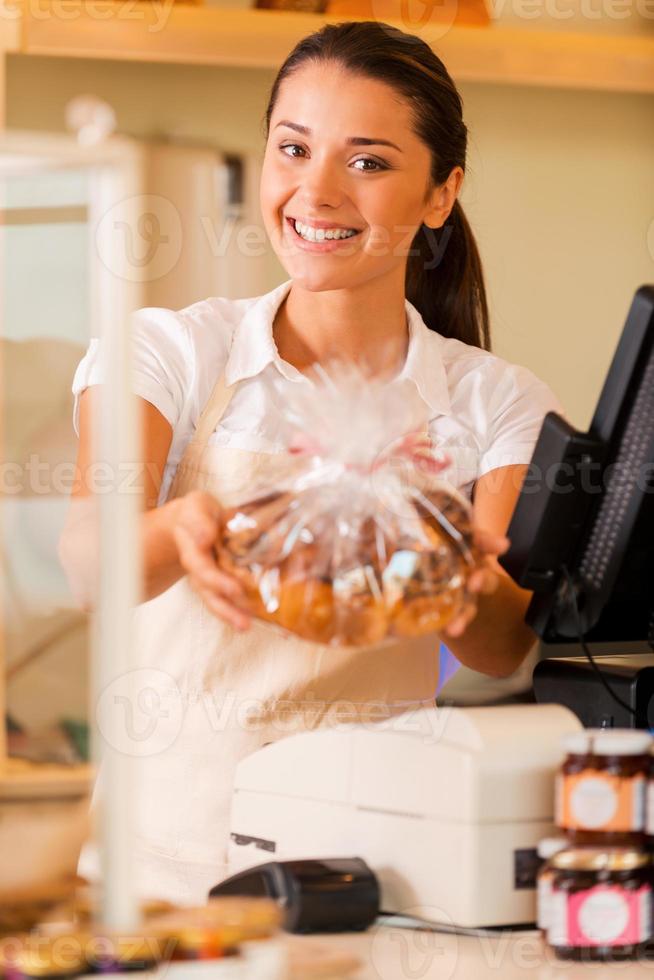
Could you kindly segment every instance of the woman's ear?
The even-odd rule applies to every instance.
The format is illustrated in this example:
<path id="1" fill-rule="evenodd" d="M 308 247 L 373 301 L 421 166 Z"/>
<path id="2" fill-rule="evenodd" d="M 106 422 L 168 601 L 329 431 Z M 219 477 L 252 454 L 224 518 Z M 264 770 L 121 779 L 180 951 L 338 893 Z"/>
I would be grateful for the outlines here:
<path id="1" fill-rule="evenodd" d="M 464 172 L 461 166 L 454 167 L 446 180 L 433 191 L 428 209 L 422 222 L 431 228 L 438 228 L 443 226 L 447 220 L 454 206 L 463 182 Z"/>

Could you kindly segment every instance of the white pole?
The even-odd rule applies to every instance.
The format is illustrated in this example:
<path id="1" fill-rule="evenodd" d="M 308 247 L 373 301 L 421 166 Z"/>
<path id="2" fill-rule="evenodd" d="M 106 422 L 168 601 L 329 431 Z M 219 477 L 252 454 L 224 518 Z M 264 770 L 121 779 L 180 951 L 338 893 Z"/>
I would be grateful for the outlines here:
<path id="1" fill-rule="evenodd" d="M 125 235 L 117 214 L 135 229 L 136 222 L 128 216 L 137 205 L 141 188 L 138 153 L 120 164 L 96 168 L 91 186 L 90 216 L 92 272 L 91 281 L 93 334 L 99 335 L 106 346 L 108 367 L 98 423 L 100 458 L 106 465 L 111 489 L 99 495 L 100 527 L 99 596 L 94 634 L 94 709 L 104 698 L 103 726 L 92 726 L 96 742 L 93 756 L 101 763 L 98 835 L 102 873 L 101 923 L 110 930 L 129 930 L 138 925 L 139 918 L 132 876 L 133 810 L 134 795 L 133 758 L 126 729 L 134 702 L 129 680 L 135 664 L 133 652 L 132 610 L 139 600 L 141 577 L 138 528 L 140 498 L 129 479 L 129 466 L 141 459 L 140 434 L 131 387 L 131 342 L 129 334 L 129 314 L 140 305 L 141 293 L 125 247 Z"/>
<path id="2" fill-rule="evenodd" d="M 0 579 L 0 778 L 5 772 L 7 761 L 6 691 L 6 641 L 4 599 L 6 593 Z M 4 220 L 0 220 L 0 338 L 5 338 L 5 304 L 4 283 L 6 274 L 5 263 L 6 234 Z M 4 442 L 6 404 L 4 394 L 4 365 L 0 356 L 0 460 L 5 459 Z M 6 206 L 7 192 L 6 181 L 3 177 L 0 181 L 0 214 L 3 214 Z M 4 547 L 2 537 L 5 517 L 2 507 L 2 498 L 0 495 L 0 547 Z M 4 71 L 3 65 L 0 69 L 0 82 Z M 0 566 L 0 575 L 4 574 L 4 568 Z M 0 96 L 4 90 L 0 83 Z M 2 344 L 0 344 L 0 355 L 2 351 Z"/>

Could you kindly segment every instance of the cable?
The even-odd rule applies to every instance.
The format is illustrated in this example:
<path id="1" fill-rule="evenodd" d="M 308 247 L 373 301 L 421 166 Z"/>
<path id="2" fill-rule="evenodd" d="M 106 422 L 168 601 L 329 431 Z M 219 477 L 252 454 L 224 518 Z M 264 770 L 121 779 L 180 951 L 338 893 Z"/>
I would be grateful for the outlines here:
<path id="1" fill-rule="evenodd" d="M 575 619 L 579 642 L 584 653 L 601 683 L 613 700 L 633 717 L 636 717 L 636 711 L 615 692 L 600 669 L 583 637 L 583 626 L 578 606 L 574 583 L 571 575 L 566 565 L 562 564 L 561 569 L 566 579 L 570 596 L 570 603 Z"/>

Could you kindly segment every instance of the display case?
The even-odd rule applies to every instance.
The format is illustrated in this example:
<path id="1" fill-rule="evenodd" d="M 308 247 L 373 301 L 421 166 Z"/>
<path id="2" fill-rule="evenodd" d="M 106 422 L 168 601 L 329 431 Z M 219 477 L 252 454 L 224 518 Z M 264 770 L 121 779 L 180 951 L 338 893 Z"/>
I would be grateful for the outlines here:
<path id="1" fill-rule="evenodd" d="M 104 865 L 103 918 L 117 927 L 128 927 L 135 914 L 129 892 L 130 760 L 118 751 L 113 724 L 121 725 L 121 712 L 107 714 L 101 729 L 94 723 L 99 695 L 129 673 L 131 661 L 131 610 L 139 598 L 139 542 L 137 533 L 140 493 L 126 491 L 125 468 L 140 460 L 134 400 L 130 386 L 129 314 L 144 304 L 143 262 L 126 245 L 147 207 L 143 145 L 108 133 L 96 105 L 85 106 L 75 135 L 59 136 L 14 132 L 0 136 L 0 283 L 1 458 L 0 515 L 2 570 L 0 699 L 4 718 L 0 756 L 0 849 L 3 869 L 0 903 L 45 899 L 64 893 L 73 883 L 79 846 L 88 833 L 88 801 L 92 772 L 100 758 L 109 789 L 94 834 L 101 839 Z M 71 378 L 91 336 L 101 338 L 107 353 L 107 383 L 94 420 L 94 457 L 103 464 L 103 492 L 78 501 L 84 515 L 71 506 L 71 495 L 80 480 L 76 464 L 77 443 L 72 422 Z M 60 560 L 60 538 L 65 522 L 83 519 L 93 585 L 89 600 L 81 603 Z M 86 762 L 83 734 L 86 725 L 91 736 L 90 764 Z"/>

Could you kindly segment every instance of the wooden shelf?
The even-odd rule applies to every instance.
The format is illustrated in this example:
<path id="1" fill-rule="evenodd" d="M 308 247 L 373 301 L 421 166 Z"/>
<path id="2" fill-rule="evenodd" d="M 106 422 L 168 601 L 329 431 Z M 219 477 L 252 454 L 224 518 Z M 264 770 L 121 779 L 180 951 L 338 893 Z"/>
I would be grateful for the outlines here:
<path id="1" fill-rule="evenodd" d="M 296 41 L 327 23 L 341 22 L 345 17 L 261 10 L 236 10 L 174 2 L 172 6 L 119 0 L 49 0 L 29 0 L 25 4 L 17 43 L 14 25 L 7 31 L 9 48 L 25 54 L 270 69 L 277 68 Z M 654 37 L 590 35 L 507 28 L 496 25 L 447 27 L 431 22 L 422 28 L 409 28 L 422 37 L 443 58 L 455 80 L 644 93 L 654 93 Z M 7 4 L 16 0 L 0 0 Z"/>
<path id="2" fill-rule="evenodd" d="M 0 767 L 0 801 L 33 800 L 72 798 L 80 798 L 86 796 L 90 791 L 93 775 L 93 768 L 87 764 L 82 764 L 67 766 L 51 764 L 38 764 L 19 759 L 7 758 Z"/>

